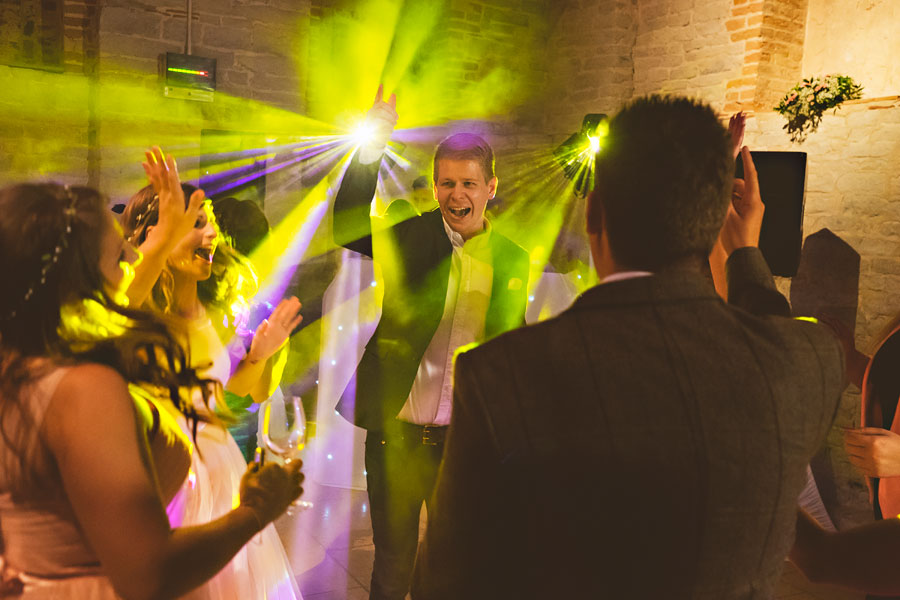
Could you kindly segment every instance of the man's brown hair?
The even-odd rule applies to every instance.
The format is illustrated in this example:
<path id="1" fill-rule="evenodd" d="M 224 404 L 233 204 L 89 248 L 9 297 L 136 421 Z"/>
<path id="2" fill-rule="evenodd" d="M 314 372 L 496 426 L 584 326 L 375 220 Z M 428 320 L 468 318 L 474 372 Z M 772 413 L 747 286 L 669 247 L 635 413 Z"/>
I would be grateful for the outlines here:
<path id="1" fill-rule="evenodd" d="M 438 172 L 438 161 L 442 159 L 457 160 L 473 160 L 481 166 L 486 182 L 490 181 L 494 176 L 494 155 L 493 150 L 489 143 L 478 135 L 470 133 L 458 133 L 449 136 L 440 142 L 436 148 L 433 163 L 433 181 L 437 184 Z"/>

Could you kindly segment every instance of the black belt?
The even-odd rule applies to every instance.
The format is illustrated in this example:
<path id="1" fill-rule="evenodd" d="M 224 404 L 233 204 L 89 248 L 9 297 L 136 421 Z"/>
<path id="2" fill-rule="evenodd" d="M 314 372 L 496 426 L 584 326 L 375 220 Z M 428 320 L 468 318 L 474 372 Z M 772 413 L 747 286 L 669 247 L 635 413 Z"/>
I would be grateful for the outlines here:
<path id="1" fill-rule="evenodd" d="M 424 426 L 401 421 L 397 421 L 399 425 L 398 432 L 404 440 L 433 446 L 441 445 L 444 443 L 449 426 L 432 425 Z"/>

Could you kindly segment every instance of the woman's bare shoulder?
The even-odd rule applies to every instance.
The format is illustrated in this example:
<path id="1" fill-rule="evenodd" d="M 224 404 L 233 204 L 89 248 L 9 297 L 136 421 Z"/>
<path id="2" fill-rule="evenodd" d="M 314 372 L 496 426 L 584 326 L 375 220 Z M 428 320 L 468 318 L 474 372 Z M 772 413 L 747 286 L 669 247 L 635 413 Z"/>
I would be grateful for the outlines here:
<path id="1" fill-rule="evenodd" d="M 67 367 L 66 372 L 62 377 L 57 388 L 57 396 L 61 391 L 67 395 L 82 395 L 97 396 L 109 391 L 127 389 L 127 383 L 121 374 L 111 367 L 97 363 L 79 363 Z"/>

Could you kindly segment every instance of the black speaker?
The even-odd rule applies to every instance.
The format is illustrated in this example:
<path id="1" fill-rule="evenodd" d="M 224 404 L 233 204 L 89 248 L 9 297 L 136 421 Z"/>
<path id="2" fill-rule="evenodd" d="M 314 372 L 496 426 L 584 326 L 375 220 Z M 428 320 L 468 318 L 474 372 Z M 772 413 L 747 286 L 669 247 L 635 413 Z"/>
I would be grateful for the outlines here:
<path id="1" fill-rule="evenodd" d="M 807 153 L 800 152 L 752 151 L 751 155 L 757 170 L 762 200 L 766 207 L 760 237 L 759 246 L 774 276 L 794 277 L 799 266 L 802 243 L 802 229 L 805 194 Z M 743 164 L 739 155 L 737 163 L 736 177 L 743 178 Z"/>

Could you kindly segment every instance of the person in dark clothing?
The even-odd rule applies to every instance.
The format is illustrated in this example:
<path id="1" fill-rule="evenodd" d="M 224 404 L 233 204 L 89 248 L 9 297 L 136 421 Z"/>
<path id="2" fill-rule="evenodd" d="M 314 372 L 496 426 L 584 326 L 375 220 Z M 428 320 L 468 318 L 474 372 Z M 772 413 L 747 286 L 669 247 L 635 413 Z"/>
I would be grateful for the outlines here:
<path id="1" fill-rule="evenodd" d="M 418 521 L 421 504 L 429 498 L 436 478 L 450 415 L 452 358 L 458 347 L 494 336 L 524 323 L 530 257 L 522 248 L 493 229 L 484 215 L 485 207 L 497 188 L 492 147 L 478 135 L 462 133 L 448 137 L 436 147 L 433 174 L 435 209 L 388 226 L 369 217 L 383 152 L 397 119 L 395 96 L 384 102 L 380 91 L 367 117 L 378 132 L 376 139 L 360 148 L 343 177 L 334 205 L 334 235 L 337 243 L 372 258 L 381 265 L 384 282 L 383 314 L 357 369 L 355 384 L 349 385 L 336 409 L 348 420 L 366 430 L 366 466 L 375 551 L 370 599 L 403 599 L 407 593 L 417 545 Z"/>

